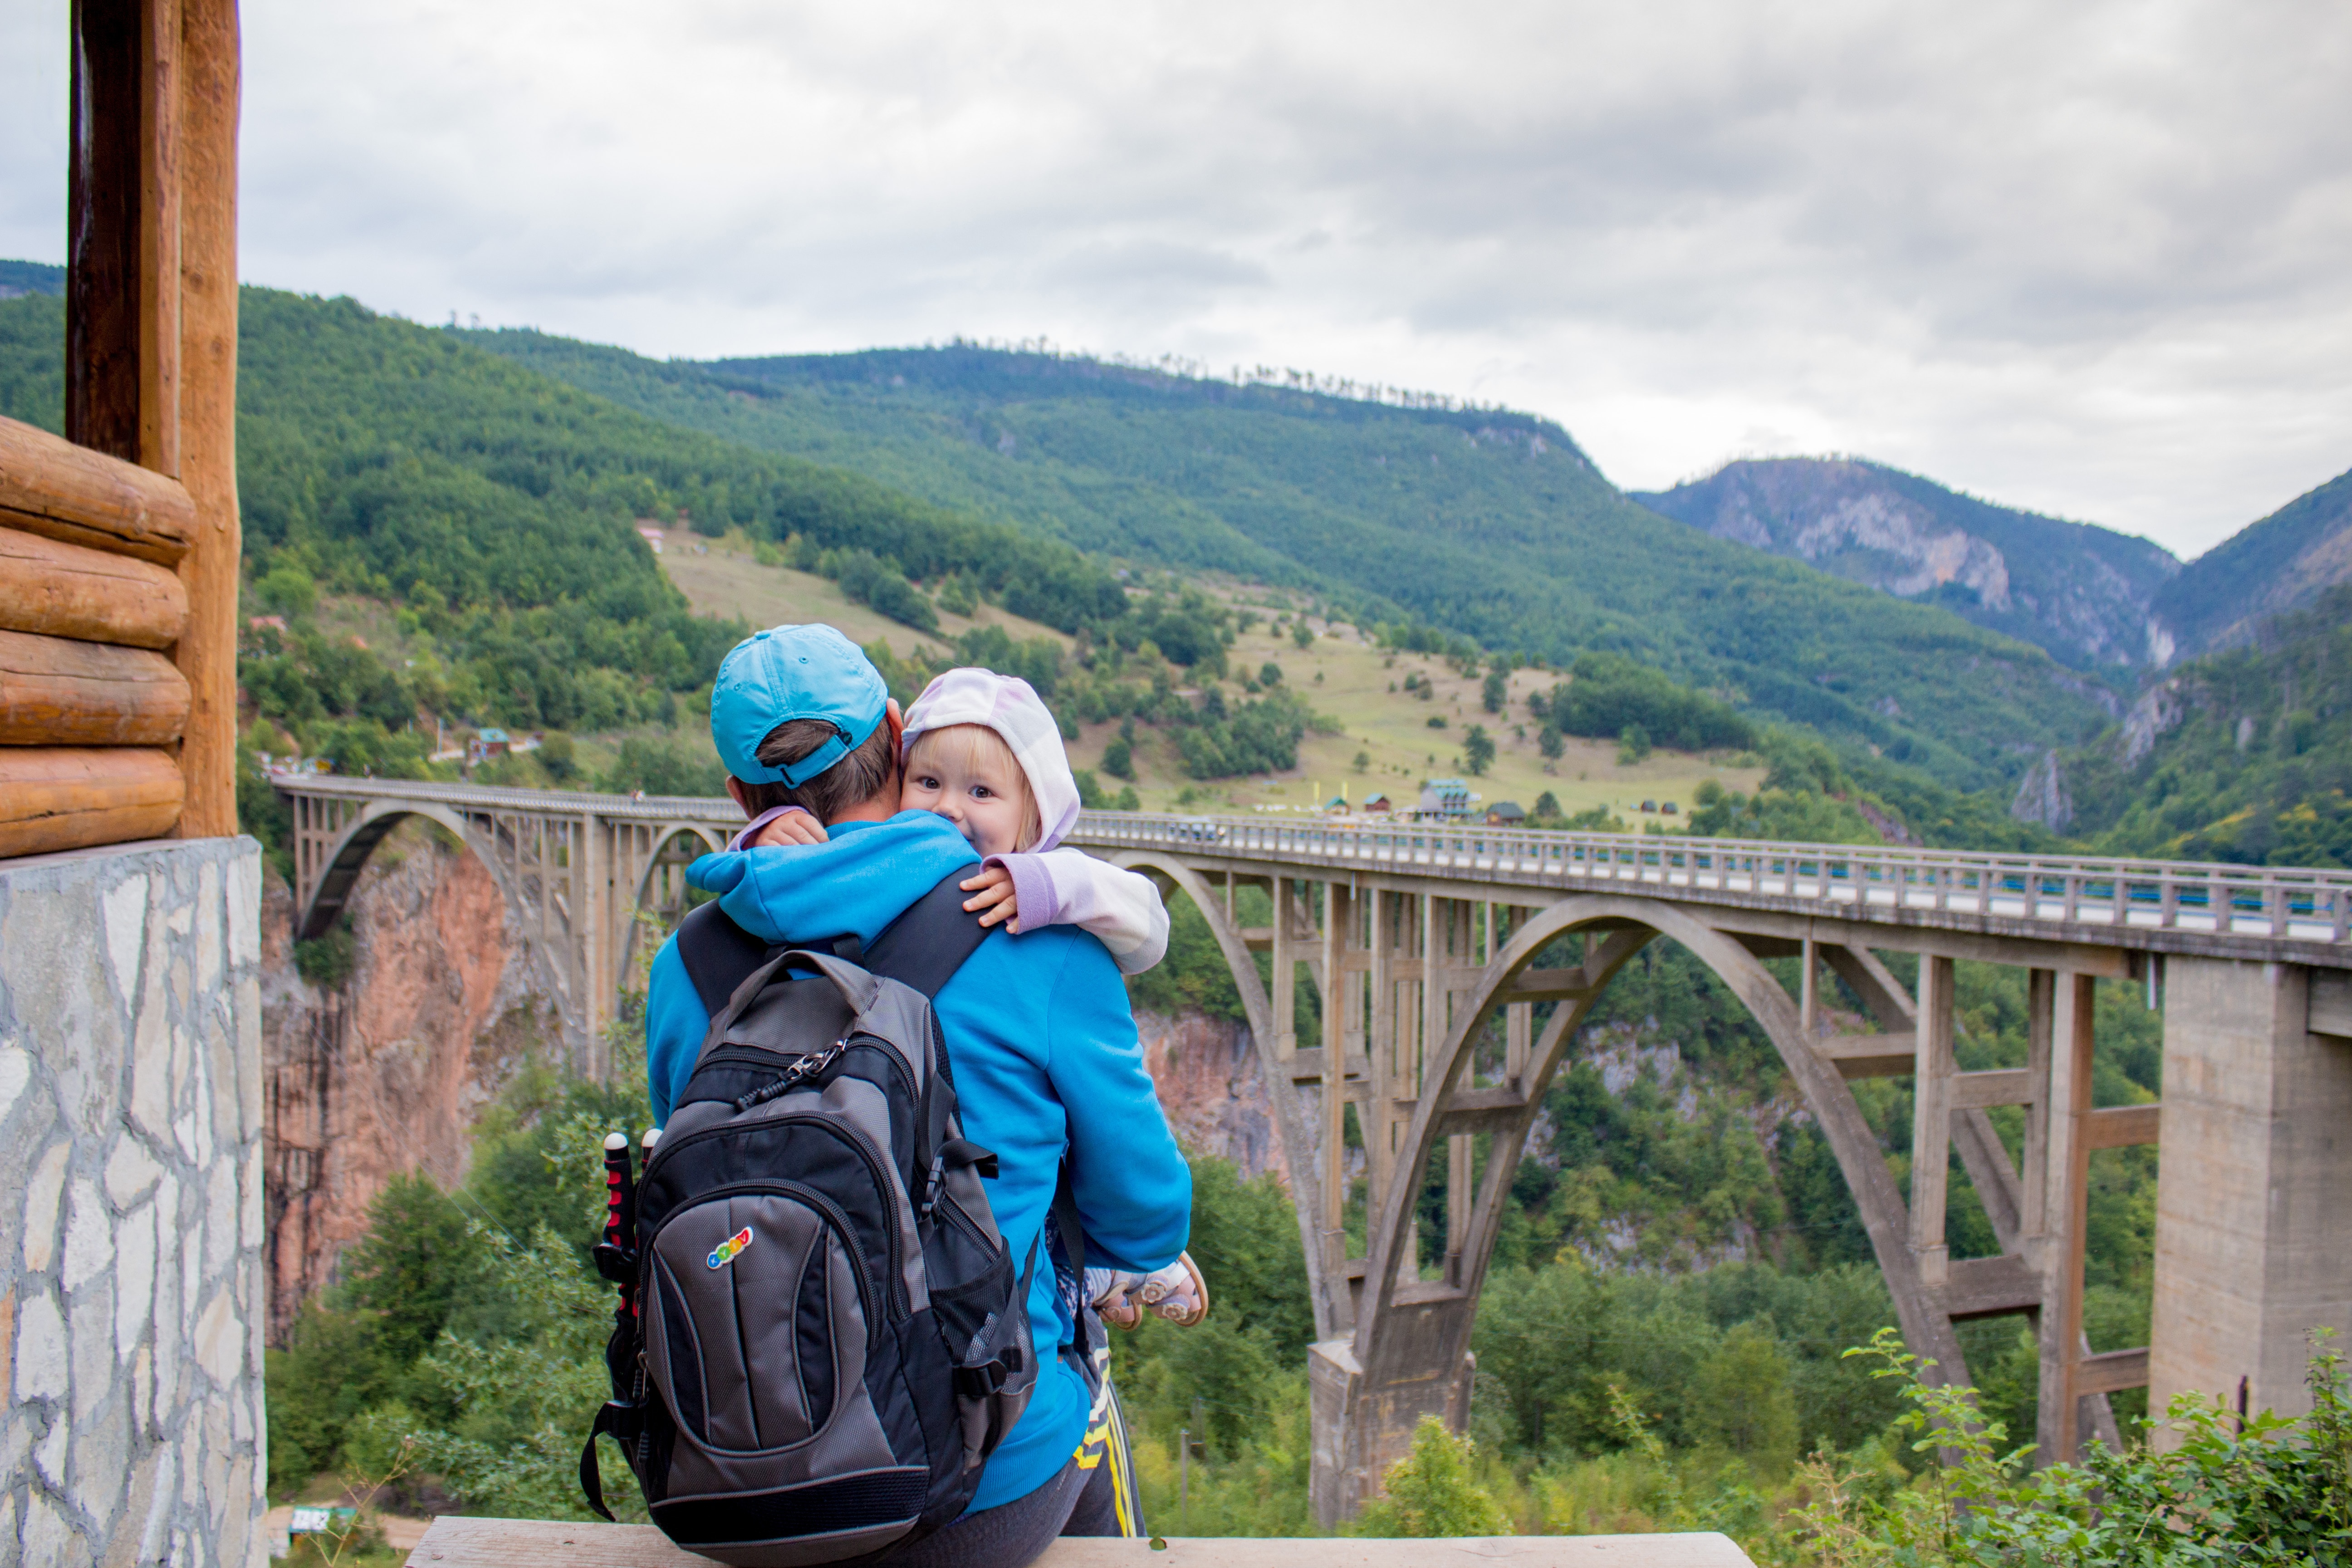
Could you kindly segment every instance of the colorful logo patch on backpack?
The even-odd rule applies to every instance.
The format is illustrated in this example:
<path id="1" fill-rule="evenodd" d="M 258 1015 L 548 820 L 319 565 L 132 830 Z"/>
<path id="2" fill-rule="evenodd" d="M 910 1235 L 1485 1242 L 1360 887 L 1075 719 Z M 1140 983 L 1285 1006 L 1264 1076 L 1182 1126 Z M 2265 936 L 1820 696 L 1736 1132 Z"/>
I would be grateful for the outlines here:
<path id="1" fill-rule="evenodd" d="M 715 1270 L 729 1263 L 754 1239 L 752 1230 L 747 1226 L 722 1243 L 708 1255 L 708 1266 Z"/>

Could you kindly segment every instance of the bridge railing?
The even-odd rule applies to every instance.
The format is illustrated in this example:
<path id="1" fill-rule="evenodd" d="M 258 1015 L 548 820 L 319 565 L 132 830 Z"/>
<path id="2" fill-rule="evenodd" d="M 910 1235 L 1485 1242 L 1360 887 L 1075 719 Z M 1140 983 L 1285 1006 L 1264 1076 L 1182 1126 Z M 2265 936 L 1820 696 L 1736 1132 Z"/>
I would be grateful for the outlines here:
<path id="1" fill-rule="evenodd" d="M 1680 836 L 1611 834 L 1366 819 L 1290 822 L 1224 816 L 1087 812 L 1069 836 L 1070 842 L 1096 847 L 1159 847 L 1348 868 L 1442 871 L 1449 878 L 1546 884 L 1624 881 L 1817 902 L 1850 916 L 1872 908 L 1939 910 L 2154 930 L 2179 930 L 2341 942 L 2352 939 L 2352 871 L 1902 847 L 1775 843 Z"/>
<path id="2" fill-rule="evenodd" d="M 1673 835 L 1592 833 L 1372 818 L 1309 820 L 1093 811 L 1082 814 L 1068 842 L 1096 848 L 1165 848 L 1332 868 L 1441 872 L 1450 879 L 1549 886 L 1632 883 L 1685 889 L 1700 896 L 1761 897 L 1813 903 L 1848 918 L 1875 910 L 1931 910 L 2115 927 L 2352 943 L 2352 871 L 2145 859 L 1767 842 Z M 636 796 L 287 773 L 272 781 L 289 793 L 363 796 L 393 795 L 464 805 L 659 821 L 705 821 L 739 815 L 730 801 L 693 797 Z"/>

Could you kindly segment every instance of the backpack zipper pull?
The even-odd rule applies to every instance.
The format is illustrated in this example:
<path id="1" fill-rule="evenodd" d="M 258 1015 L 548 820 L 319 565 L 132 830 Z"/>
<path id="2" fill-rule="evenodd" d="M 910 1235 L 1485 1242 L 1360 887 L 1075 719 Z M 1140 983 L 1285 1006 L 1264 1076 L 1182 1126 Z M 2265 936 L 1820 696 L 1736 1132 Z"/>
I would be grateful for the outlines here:
<path id="1" fill-rule="evenodd" d="M 840 1057 L 848 1044 L 847 1039 L 839 1039 L 819 1053 L 801 1058 L 780 1078 L 737 1099 L 732 1104 L 739 1114 L 788 1092 L 803 1081 L 820 1073 Z"/>

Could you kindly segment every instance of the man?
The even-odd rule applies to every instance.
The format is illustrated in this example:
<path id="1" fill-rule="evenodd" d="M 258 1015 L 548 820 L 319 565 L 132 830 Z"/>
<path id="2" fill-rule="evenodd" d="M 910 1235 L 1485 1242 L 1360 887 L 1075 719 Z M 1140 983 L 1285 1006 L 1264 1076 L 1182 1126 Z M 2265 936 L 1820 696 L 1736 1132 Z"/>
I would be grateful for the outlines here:
<path id="1" fill-rule="evenodd" d="M 988 1186 L 997 1224 L 1016 1259 L 1038 1244 L 1066 1161 L 1089 1263 L 1144 1273 L 1175 1262 L 1189 1237 L 1190 1175 L 1154 1097 L 1118 966 L 1098 940 L 1070 925 L 986 939 L 933 1000 L 955 1079 L 966 1136 L 997 1154 L 1000 1174 Z M 734 798 L 749 817 L 796 804 L 825 824 L 829 841 L 786 855 L 753 850 L 704 857 L 688 873 L 741 928 L 772 945 L 855 935 L 866 943 L 950 873 L 980 859 L 951 821 L 927 812 L 899 812 L 902 717 L 878 673 L 854 645 L 830 627 L 811 625 L 762 631 L 730 652 L 713 688 L 712 732 Z M 1063 1351 L 1076 1331 L 1051 1268 L 1039 1267 L 1028 1301 L 1041 1372 L 1028 1408 L 989 1460 L 968 1512 L 953 1525 L 887 1561 L 1011 1568 L 1029 1561 L 1058 1533 L 1112 1534 L 1108 1468 L 1081 1455 L 1092 1397 L 1087 1378 Z M 709 1022 L 672 938 L 657 953 L 648 980 L 647 1063 L 654 1113 L 660 1122 L 690 1076 Z"/>

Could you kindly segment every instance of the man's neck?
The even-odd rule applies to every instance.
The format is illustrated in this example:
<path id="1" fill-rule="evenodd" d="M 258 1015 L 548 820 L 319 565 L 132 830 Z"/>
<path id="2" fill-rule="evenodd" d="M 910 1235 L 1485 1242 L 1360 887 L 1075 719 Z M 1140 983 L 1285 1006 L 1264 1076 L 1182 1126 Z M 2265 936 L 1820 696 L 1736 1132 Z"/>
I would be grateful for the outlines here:
<path id="1" fill-rule="evenodd" d="M 827 826 L 851 822 L 872 823 L 886 821 L 896 813 L 895 790 L 874 797 L 858 805 L 842 810 L 827 821 Z"/>

